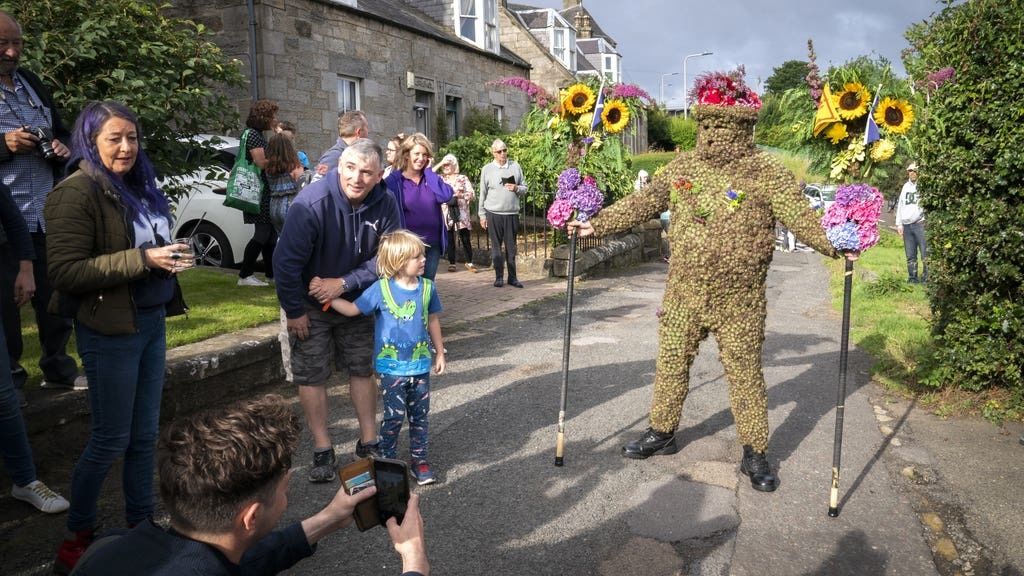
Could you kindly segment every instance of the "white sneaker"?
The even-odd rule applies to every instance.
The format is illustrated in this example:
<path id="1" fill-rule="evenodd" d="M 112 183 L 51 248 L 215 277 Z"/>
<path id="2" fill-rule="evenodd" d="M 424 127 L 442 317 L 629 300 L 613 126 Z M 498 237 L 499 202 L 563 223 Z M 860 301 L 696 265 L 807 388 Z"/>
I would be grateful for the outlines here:
<path id="1" fill-rule="evenodd" d="M 30 503 L 39 510 L 45 513 L 58 513 L 66 511 L 69 507 L 69 503 L 65 498 L 54 492 L 39 480 L 36 480 L 22 488 L 16 485 L 12 486 L 12 496 L 17 499 Z"/>
<path id="2" fill-rule="evenodd" d="M 237 284 L 239 286 L 244 286 L 265 287 L 270 285 L 265 282 L 260 280 L 253 275 L 247 277 L 238 279 Z"/>

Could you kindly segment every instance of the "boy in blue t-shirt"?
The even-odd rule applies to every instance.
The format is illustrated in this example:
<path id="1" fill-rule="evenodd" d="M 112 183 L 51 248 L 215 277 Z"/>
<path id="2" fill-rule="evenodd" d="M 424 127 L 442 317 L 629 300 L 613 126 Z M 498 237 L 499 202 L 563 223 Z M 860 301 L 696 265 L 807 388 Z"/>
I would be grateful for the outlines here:
<path id="1" fill-rule="evenodd" d="M 339 298 L 332 301 L 331 308 L 346 316 L 375 315 L 375 369 L 380 376 L 383 401 L 383 417 L 380 430 L 379 452 L 383 458 L 395 458 L 397 441 L 404 419 L 408 415 L 412 472 L 419 485 L 435 483 L 435 477 L 427 460 L 430 370 L 440 375 L 445 369 L 445 356 L 439 317 L 442 307 L 432 281 L 422 277 L 425 265 L 425 245 L 418 236 L 406 230 L 397 230 L 382 237 L 377 256 L 377 269 L 381 279 L 367 289 L 353 302 Z"/>

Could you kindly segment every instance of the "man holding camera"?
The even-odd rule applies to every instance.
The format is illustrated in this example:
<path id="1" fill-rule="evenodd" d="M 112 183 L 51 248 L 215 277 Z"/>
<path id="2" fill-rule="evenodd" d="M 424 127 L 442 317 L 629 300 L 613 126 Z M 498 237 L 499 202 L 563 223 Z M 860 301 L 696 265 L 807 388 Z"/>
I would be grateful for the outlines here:
<path id="1" fill-rule="evenodd" d="M 42 388 L 85 389 L 88 381 L 79 375 L 75 361 L 65 352 L 72 327 L 70 320 L 46 313 L 53 289 L 47 276 L 45 232 L 43 205 L 71 151 L 64 144 L 71 136 L 62 123 L 50 92 L 35 74 L 18 68 L 23 46 L 21 26 L 8 13 L 0 11 L 0 131 L 3 135 L 3 144 L 0 148 L 0 180 L 8 187 L 31 232 L 35 254 L 33 266 L 35 289 L 34 294 L 18 295 L 15 281 L 19 272 L 18 259 L 4 252 L 0 269 L 0 313 L 7 342 L 13 381 L 22 406 L 26 405 L 23 390 L 27 375 L 20 363 L 23 348 L 20 313 L 15 302 L 30 296 L 34 308 L 42 350 L 40 365 L 44 378 Z"/>
<path id="2" fill-rule="evenodd" d="M 326 507 L 309 518 L 275 530 L 287 507 L 292 458 L 301 427 L 292 407 L 281 396 L 269 395 L 262 398 L 242 401 L 226 408 L 215 409 L 173 422 L 161 437 L 158 460 L 161 497 L 170 516 L 170 528 L 165 530 L 148 519 L 123 536 L 104 537 L 91 545 L 73 573 L 80 576 L 135 574 L 178 575 L 277 574 L 314 553 L 318 540 L 352 523 L 355 505 L 376 495 L 376 486 L 349 496 L 341 487 Z M 417 495 L 411 495 L 402 523 L 390 517 L 385 526 L 395 549 L 401 557 L 403 576 L 426 576 L 430 574 Z"/>

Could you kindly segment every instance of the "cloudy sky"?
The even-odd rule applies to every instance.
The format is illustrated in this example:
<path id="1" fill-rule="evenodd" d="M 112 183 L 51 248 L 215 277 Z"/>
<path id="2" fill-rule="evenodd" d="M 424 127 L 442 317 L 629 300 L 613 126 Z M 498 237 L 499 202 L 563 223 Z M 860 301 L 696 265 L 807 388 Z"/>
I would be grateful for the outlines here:
<path id="1" fill-rule="evenodd" d="M 938 0 L 861 0 L 857 2 L 840 2 L 836 0 L 788 0 L 784 2 L 758 2 L 754 0 L 714 0 L 698 2 L 691 0 L 583 0 L 584 5 L 604 30 L 616 40 L 623 59 L 623 73 L 626 81 L 640 85 L 655 99 L 659 99 L 662 74 L 680 72 L 665 78 L 665 97 L 670 107 L 681 107 L 683 94 L 682 63 L 685 55 L 709 51 L 713 55 L 689 58 L 686 68 L 687 82 L 691 85 L 694 76 L 704 71 L 731 69 L 740 63 L 746 66 L 748 83 L 761 93 L 763 83 L 777 66 L 788 60 L 807 60 L 806 40 L 813 38 L 819 65 L 823 72 L 832 64 L 838 65 L 860 55 L 881 55 L 891 60 L 897 73 L 904 74 L 900 53 L 908 45 L 903 35 L 908 26 L 928 19 L 942 9 Z M 523 4 L 559 8 L 563 6 L 562 0 L 518 0 Z"/>

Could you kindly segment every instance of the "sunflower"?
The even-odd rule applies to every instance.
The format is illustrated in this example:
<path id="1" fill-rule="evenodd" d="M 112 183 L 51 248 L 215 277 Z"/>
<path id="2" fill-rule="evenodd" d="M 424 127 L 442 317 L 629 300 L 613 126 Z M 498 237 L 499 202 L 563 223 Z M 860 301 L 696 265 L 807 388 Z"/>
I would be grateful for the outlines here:
<path id="1" fill-rule="evenodd" d="M 849 136 L 846 125 L 841 122 L 836 122 L 829 127 L 825 133 L 825 137 L 829 139 L 833 144 L 837 144 Z"/>
<path id="2" fill-rule="evenodd" d="M 887 139 L 880 139 L 872 145 L 870 153 L 871 159 L 877 162 L 882 162 L 890 159 L 893 155 L 896 148 L 894 143 Z"/>
<path id="3" fill-rule="evenodd" d="M 912 107 L 906 100 L 899 100 L 887 97 L 881 103 L 877 108 L 874 114 L 874 119 L 880 126 L 884 126 L 887 130 L 896 134 L 904 134 L 909 130 L 914 120 L 914 115 Z"/>
<path id="4" fill-rule="evenodd" d="M 629 111 L 625 103 L 620 100 L 613 100 L 606 102 L 601 116 L 603 125 L 606 131 L 610 134 L 614 134 L 620 132 L 628 125 L 630 118 Z"/>
<path id="5" fill-rule="evenodd" d="M 863 116 L 867 111 L 870 96 L 865 87 L 857 81 L 852 83 L 846 83 L 842 92 L 838 94 L 837 101 L 838 102 L 837 111 L 840 117 L 845 120 L 852 120 Z"/>
<path id="6" fill-rule="evenodd" d="M 565 92 L 565 96 L 563 99 L 563 106 L 566 112 L 576 114 L 582 114 L 591 111 L 594 105 L 596 98 L 594 91 L 586 85 L 578 83 L 569 87 Z"/>

